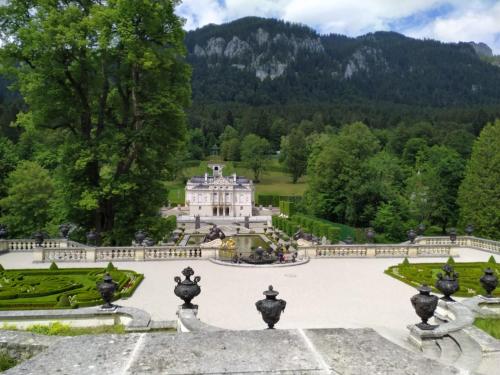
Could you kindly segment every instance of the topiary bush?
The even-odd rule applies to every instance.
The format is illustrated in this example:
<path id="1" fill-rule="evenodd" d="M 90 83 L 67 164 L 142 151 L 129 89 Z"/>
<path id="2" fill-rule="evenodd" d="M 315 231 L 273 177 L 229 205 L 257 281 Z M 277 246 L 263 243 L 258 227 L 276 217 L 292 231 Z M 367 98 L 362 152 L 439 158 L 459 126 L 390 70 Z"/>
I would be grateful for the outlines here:
<path id="1" fill-rule="evenodd" d="M 50 270 L 58 270 L 59 268 L 55 262 L 53 261 L 50 266 L 49 269 Z"/>

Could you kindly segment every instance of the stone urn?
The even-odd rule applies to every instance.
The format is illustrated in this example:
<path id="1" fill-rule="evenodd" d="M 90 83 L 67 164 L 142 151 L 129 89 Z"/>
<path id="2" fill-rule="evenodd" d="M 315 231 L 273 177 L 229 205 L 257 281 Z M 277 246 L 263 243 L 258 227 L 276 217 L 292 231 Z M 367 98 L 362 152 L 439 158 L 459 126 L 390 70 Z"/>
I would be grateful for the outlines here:
<path id="1" fill-rule="evenodd" d="M 348 245 L 354 244 L 353 243 L 353 238 L 349 236 L 345 238 L 344 243 Z"/>
<path id="2" fill-rule="evenodd" d="M 181 272 L 185 276 L 185 280 L 181 281 L 181 278 L 177 276 L 173 279 L 177 284 L 174 290 L 175 295 L 182 299 L 184 302 L 181 309 L 196 309 L 198 306 L 190 303 L 192 299 L 200 294 L 201 289 L 198 283 L 201 279 L 199 276 L 194 277 L 194 281 L 189 278 L 194 275 L 194 271 L 191 267 L 187 267 Z"/>
<path id="3" fill-rule="evenodd" d="M 106 273 L 104 277 L 102 282 L 98 284 L 97 288 L 104 302 L 102 306 L 103 309 L 110 309 L 115 307 L 111 304 L 114 294 L 117 288 L 117 283 L 113 281 L 109 273 Z"/>
<path id="4" fill-rule="evenodd" d="M 4 225 L 0 225 L 0 240 L 5 239 L 7 237 L 8 233 L 7 227 Z"/>
<path id="5" fill-rule="evenodd" d="M 33 234 L 33 238 L 35 242 L 36 247 L 42 247 L 42 245 L 44 241 L 44 234 L 40 231 L 38 231 Z"/>
<path id="6" fill-rule="evenodd" d="M 484 274 L 480 279 L 481 284 L 486 292 L 486 293 L 485 297 L 489 298 L 493 298 L 492 293 L 496 288 L 498 285 L 498 278 L 495 273 L 495 271 L 490 268 L 486 268 L 488 269 L 485 269 Z"/>
<path id="7" fill-rule="evenodd" d="M 469 236 L 471 236 L 474 230 L 474 229 L 473 225 L 469 223 L 466 227 L 465 230 L 466 234 Z"/>
<path id="8" fill-rule="evenodd" d="M 417 234 L 415 231 L 416 230 L 410 229 L 407 233 L 408 238 L 411 244 L 414 244 L 415 242 L 415 241 Z"/>
<path id="9" fill-rule="evenodd" d="M 155 245 L 155 241 L 151 238 L 150 237 L 146 237 L 144 240 L 144 244 L 149 247 Z"/>
<path id="10" fill-rule="evenodd" d="M 146 237 L 146 235 L 143 230 L 139 230 L 135 233 L 135 237 L 134 235 L 136 245 L 141 246 Z"/>
<path id="11" fill-rule="evenodd" d="M 375 236 L 375 232 L 372 228 L 368 228 L 366 232 L 366 236 L 368 243 L 373 243 L 374 238 Z"/>
<path id="12" fill-rule="evenodd" d="M 435 286 L 443 295 L 442 300 L 449 302 L 455 302 L 450 296 L 459 290 L 458 273 L 454 272 L 454 270 L 452 266 L 446 263 L 442 268 L 445 274 L 440 273 L 437 275 L 438 279 L 436 282 Z"/>
<path id="13" fill-rule="evenodd" d="M 433 317 L 435 311 L 438 303 L 438 297 L 430 294 L 431 292 L 431 288 L 425 284 L 418 288 L 419 294 L 414 295 L 411 299 L 412 306 L 415 310 L 417 315 L 421 318 L 422 322 L 415 325 L 419 328 L 423 330 L 431 330 L 436 328 L 438 326 L 429 324 L 428 320 Z"/>
<path id="14" fill-rule="evenodd" d="M 62 238 L 67 239 L 71 228 L 70 224 L 64 223 L 59 226 L 60 236 L 61 234 Z"/>
<path id="15" fill-rule="evenodd" d="M 256 255 L 260 258 L 262 258 L 265 252 L 265 249 L 260 246 L 256 248 L 254 252 L 255 252 Z"/>
<path id="16" fill-rule="evenodd" d="M 280 317 L 286 306 L 286 301 L 280 299 L 276 299 L 279 292 L 274 290 L 272 284 L 267 290 L 262 293 L 267 297 L 256 302 L 256 308 L 262 315 L 264 322 L 268 325 L 268 329 L 273 329 L 275 324 L 280 320 Z"/>
<path id="17" fill-rule="evenodd" d="M 86 237 L 88 246 L 89 245 L 93 245 L 95 246 L 97 242 L 97 234 L 94 230 L 90 230 L 87 234 Z"/>
<path id="18" fill-rule="evenodd" d="M 240 229 L 238 226 L 236 229 L 236 234 L 239 234 L 240 233 Z"/>
<path id="19" fill-rule="evenodd" d="M 456 241 L 457 237 L 457 233 L 455 228 L 451 228 L 449 234 L 450 240 L 453 245 Z"/>
<path id="20" fill-rule="evenodd" d="M 417 231 L 418 229 L 418 235 L 420 235 L 420 236 L 424 234 L 426 228 L 424 224 L 422 223 L 421 222 L 418 226 Z"/>

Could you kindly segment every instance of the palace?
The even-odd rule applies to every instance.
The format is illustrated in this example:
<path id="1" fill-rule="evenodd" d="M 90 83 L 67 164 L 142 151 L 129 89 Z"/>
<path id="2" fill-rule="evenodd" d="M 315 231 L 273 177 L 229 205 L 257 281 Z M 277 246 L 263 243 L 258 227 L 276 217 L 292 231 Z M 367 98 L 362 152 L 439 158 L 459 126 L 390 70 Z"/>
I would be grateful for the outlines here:
<path id="1" fill-rule="evenodd" d="M 215 216 L 222 217 L 239 217 L 252 216 L 252 209 L 254 205 L 254 193 L 255 189 L 252 181 L 246 178 L 235 175 L 229 176 L 223 176 L 223 164 L 208 164 L 212 171 L 211 177 L 207 172 L 204 176 L 196 176 L 191 178 L 186 185 L 185 201 L 186 205 L 189 209 L 189 216 L 211 217 Z"/>

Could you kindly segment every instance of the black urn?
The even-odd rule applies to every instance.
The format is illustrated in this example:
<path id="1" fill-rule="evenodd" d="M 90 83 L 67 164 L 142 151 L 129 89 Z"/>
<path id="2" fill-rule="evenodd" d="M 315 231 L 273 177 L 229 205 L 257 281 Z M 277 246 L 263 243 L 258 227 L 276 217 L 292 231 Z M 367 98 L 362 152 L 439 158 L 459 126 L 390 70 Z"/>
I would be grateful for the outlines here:
<path id="1" fill-rule="evenodd" d="M 368 243 L 373 243 L 373 242 L 375 235 L 375 230 L 374 232 L 373 228 L 368 228 L 366 232 L 366 236 Z"/>
<path id="2" fill-rule="evenodd" d="M 473 225 L 469 223 L 466 227 L 465 230 L 466 234 L 469 236 L 471 236 L 474 230 L 474 229 Z"/>
<path id="3" fill-rule="evenodd" d="M 115 307 L 111 304 L 114 294 L 117 288 L 117 283 L 113 281 L 111 276 L 107 272 L 104 277 L 102 282 L 98 284 L 97 288 L 104 302 L 102 306 L 103 309 L 110 309 Z"/>
<path id="4" fill-rule="evenodd" d="M 33 234 L 33 238 L 35 242 L 36 247 L 42 247 L 44 240 L 44 233 L 40 231 L 38 231 Z"/>
<path id="5" fill-rule="evenodd" d="M 183 310 L 184 309 L 194 309 L 198 308 L 198 306 L 190 303 L 192 299 L 200 294 L 201 289 L 198 283 L 201 279 L 199 276 L 194 277 L 194 281 L 189 278 L 194 275 L 194 271 L 191 267 L 187 267 L 181 272 L 185 276 L 185 280 L 181 281 L 181 278 L 177 276 L 173 279 L 177 284 L 174 290 L 175 295 L 182 299 L 185 303 L 181 306 Z"/>
<path id="6" fill-rule="evenodd" d="M 269 329 L 273 329 L 275 325 L 280 319 L 281 312 L 285 310 L 286 305 L 286 301 L 280 299 L 276 299 L 279 292 L 274 290 L 272 284 L 267 290 L 262 293 L 267 297 L 256 302 L 256 308 L 262 315 L 263 320 L 267 324 Z"/>
<path id="7" fill-rule="evenodd" d="M 418 226 L 417 231 L 418 229 L 418 235 L 423 235 L 425 231 L 426 228 L 424 224 L 422 223 L 421 222 Z"/>
<path id="8" fill-rule="evenodd" d="M 0 223 L 0 240 L 3 239 L 5 239 L 7 237 L 8 233 L 7 227 L 5 225 L 1 225 Z"/>
<path id="9" fill-rule="evenodd" d="M 455 228 L 451 228 L 449 234 L 450 240 L 453 245 L 456 241 L 457 237 L 457 233 Z"/>
<path id="10" fill-rule="evenodd" d="M 87 234 L 86 237 L 88 246 L 89 245 L 94 245 L 94 247 L 97 243 L 97 240 L 98 236 L 96 232 L 94 230 L 90 230 Z"/>
<path id="11" fill-rule="evenodd" d="M 135 234 L 135 239 L 136 245 L 142 245 L 144 240 L 145 240 L 146 236 L 146 235 L 143 230 L 138 230 Z"/>
<path id="12" fill-rule="evenodd" d="M 349 236 L 345 238 L 344 243 L 348 245 L 354 244 L 353 243 L 353 238 Z"/>
<path id="13" fill-rule="evenodd" d="M 69 232 L 71 228 L 69 224 L 65 223 L 64 223 L 59 226 L 59 230 L 62 238 L 68 239 Z"/>
<path id="14" fill-rule="evenodd" d="M 496 288 L 498 285 L 498 278 L 495 273 L 495 271 L 490 268 L 487 268 L 484 272 L 484 274 L 480 279 L 481 284 L 486 292 L 486 293 L 485 297 L 489 298 L 493 298 L 492 293 Z"/>
<path id="15" fill-rule="evenodd" d="M 144 244 L 149 247 L 155 245 L 155 241 L 151 238 L 150 237 L 146 237 L 144 240 Z"/>
<path id="16" fill-rule="evenodd" d="M 450 302 L 456 302 L 450 296 L 459 290 L 458 273 L 454 272 L 453 266 L 446 264 L 441 269 L 446 273 L 444 275 L 441 273 L 437 274 L 438 279 L 436 282 L 435 286 L 443 295 L 442 300 Z"/>
<path id="17" fill-rule="evenodd" d="M 264 256 L 265 250 L 265 249 L 260 246 L 259 246 L 254 250 L 256 251 L 254 251 L 258 258 L 262 258 Z"/>
<path id="18" fill-rule="evenodd" d="M 417 315 L 421 318 L 422 322 L 415 325 L 419 328 L 423 330 L 431 330 L 437 327 L 436 325 L 432 325 L 428 323 L 428 320 L 433 317 L 435 311 L 438 303 L 438 297 L 430 294 L 431 292 L 431 288 L 425 284 L 418 288 L 419 294 L 414 295 L 410 300 L 411 300 L 412 305 L 415 310 Z"/>
<path id="19" fill-rule="evenodd" d="M 416 237 L 417 235 L 415 231 L 416 230 L 410 229 L 407 233 L 408 238 L 411 244 L 414 244 L 415 242 Z"/>

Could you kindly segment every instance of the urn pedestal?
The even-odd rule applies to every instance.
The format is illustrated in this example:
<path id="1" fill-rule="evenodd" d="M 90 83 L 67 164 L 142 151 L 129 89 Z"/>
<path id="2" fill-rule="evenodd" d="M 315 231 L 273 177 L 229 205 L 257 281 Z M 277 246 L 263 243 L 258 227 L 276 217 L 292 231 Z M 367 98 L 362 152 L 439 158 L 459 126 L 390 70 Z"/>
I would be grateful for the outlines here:
<path id="1" fill-rule="evenodd" d="M 428 323 L 428 320 L 433 317 L 435 311 L 437 307 L 438 301 L 438 297 L 430 294 L 432 289 L 426 285 L 422 285 L 422 286 L 418 288 L 419 294 L 414 295 L 411 299 L 412 306 L 413 306 L 418 316 L 421 318 L 422 322 L 415 325 L 419 328 L 423 330 L 430 330 L 435 329 L 438 325 L 432 325 Z"/>
<path id="2" fill-rule="evenodd" d="M 173 279 L 177 284 L 174 289 L 175 295 L 182 299 L 185 303 L 180 307 L 183 309 L 196 309 L 199 307 L 191 303 L 192 299 L 200 294 L 201 289 L 198 283 L 201 279 L 198 275 L 193 280 L 189 279 L 194 275 L 194 271 L 191 267 L 187 267 L 181 272 L 185 276 L 185 280 L 181 281 L 181 278 L 177 276 Z"/>
<path id="3" fill-rule="evenodd" d="M 484 275 L 480 278 L 480 282 L 486 293 L 485 297 L 489 298 L 493 298 L 492 292 L 495 290 L 498 285 L 498 278 L 495 273 L 495 271 L 490 268 L 488 268 L 484 271 Z"/>
<path id="4" fill-rule="evenodd" d="M 286 301 L 280 299 L 276 299 L 279 292 L 274 290 L 273 286 L 269 286 L 267 290 L 262 293 L 267 297 L 256 302 L 256 308 L 262 315 L 264 322 L 268 325 L 268 329 L 273 329 L 275 324 L 280 320 L 280 317 L 286 306 Z"/>

